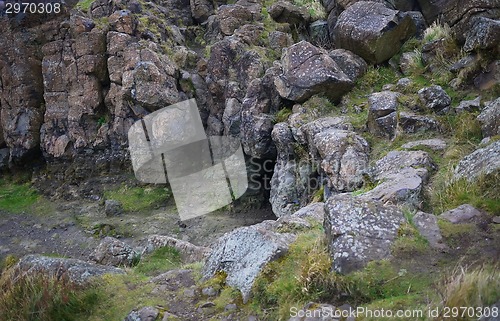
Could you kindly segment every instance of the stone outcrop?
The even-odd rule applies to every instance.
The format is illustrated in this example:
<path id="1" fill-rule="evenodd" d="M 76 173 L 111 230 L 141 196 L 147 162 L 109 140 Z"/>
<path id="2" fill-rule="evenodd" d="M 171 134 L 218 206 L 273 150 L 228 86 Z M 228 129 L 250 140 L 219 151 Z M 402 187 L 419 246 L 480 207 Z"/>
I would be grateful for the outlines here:
<path id="1" fill-rule="evenodd" d="M 350 50 L 370 63 L 381 63 L 389 59 L 398 52 L 404 42 L 416 33 L 416 29 L 415 24 L 409 15 L 405 15 L 399 11 L 390 9 L 381 3 L 362 1 L 349 6 L 339 17 L 334 28 L 334 37 L 336 46 L 342 48 Z"/>
<path id="2" fill-rule="evenodd" d="M 488 137 L 498 135 L 500 134 L 500 98 L 497 99 L 487 104 L 480 114 L 477 118 L 481 125 L 484 137 Z"/>
<path id="3" fill-rule="evenodd" d="M 119 240 L 112 237 L 105 237 L 98 246 L 93 252 L 90 256 L 90 260 L 102 265 L 119 266 L 133 266 L 134 260 L 138 260 L 139 256 L 139 253 L 136 253 L 131 246 Z"/>
<path id="4" fill-rule="evenodd" d="M 204 278 L 209 278 L 215 275 L 216 272 L 221 271 L 227 273 L 226 283 L 240 290 L 242 294 L 243 300 L 246 303 L 250 297 L 252 285 L 261 270 L 267 263 L 275 260 L 286 254 L 290 245 L 296 238 L 291 234 L 282 234 L 271 231 L 266 227 L 266 222 L 251 226 L 239 228 L 231 232 L 227 233 L 219 239 L 212 252 L 206 262 L 203 271 Z"/>
<path id="5" fill-rule="evenodd" d="M 500 168 L 500 141 L 496 141 L 485 147 L 478 149 L 465 157 L 459 162 L 455 169 L 454 175 L 454 179 L 459 179 L 463 178 L 469 181 L 476 181 L 480 176 L 492 174 L 497 175 Z"/>
<path id="6" fill-rule="evenodd" d="M 58 258 L 48 257 L 37 255 L 29 255 L 24 257 L 18 262 L 14 268 L 17 273 L 25 273 L 29 274 L 40 273 L 53 277 L 62 278 L 67 278 L 68 281 L 83 285 L 88 284 L 94 277 L 98 277 L 107 274 L 121 274 L 125 273 L 122 269 L 95 264 L 75 259 Z"/>
<path id="7" fill-rule="evenodd" d="M 350 195 L 342 194 L 330 197 L 324 206 L 326 211 L 324 225 L 329 252 L 333 260 L 332 267 L 337 272 L 345 274 L 364 267 L 370 261 L 388 258 L 391 254 L 391 245 L 398 235 L 399 228 L 405 221 L 402 211 L 397 207 L 384 205 L 380 202 L 354 197 Z"/>
<path id="8" fill-rule="evenodd" d="M 284 50 L 281 61 L 283 70 L 283 74 L 276 78 L 275 84 L 280 96 L 286 99 L 298 102 L 303 102 L 312 96 L 318 93 L 323 93 L 328 96 L 333 100 L 338 100 L 353 87 L 354 83 L 328 54 L 327 52 L 305 41 L 302 41 Z"/>
<path id="9" fill-rule="evenodd" d="M 396 112 L 399 104 L 398 99 L 399 94 L 394 92 L 386 91 L 372 94 L 368 97 L 368 106 L 369 104 L 367 125 L 369 132 L 380 137 L 386 136 L 391 138 L 395 135 L 397 124 L 397 116 Z"/>
<path id="10" fill-rule="evenodd" d="M 311 21 L 311 16 L 308 11 L 305 7 L 297 6 L 291 3 L 283 1 L 279 1 L 274 3 L 269 9 L 269 13 L 272 18 L 277 22 L 282 23 L 288 23 L 292 25 L 304 25 Z"/>
<path id="11" fill-rule="evenodd" d="M 383 158 L 377 161 L 371 173 L 372 179 L 379 183 L 376 187 L 362 195 L 365 197 L 391 204 L 403 204 L 417 208 L 421 207 L 423 186 L 429 177 L 431 170 L 435 167 L 430 157 L 426 152 L 420 151 L 391 151 Z"/>

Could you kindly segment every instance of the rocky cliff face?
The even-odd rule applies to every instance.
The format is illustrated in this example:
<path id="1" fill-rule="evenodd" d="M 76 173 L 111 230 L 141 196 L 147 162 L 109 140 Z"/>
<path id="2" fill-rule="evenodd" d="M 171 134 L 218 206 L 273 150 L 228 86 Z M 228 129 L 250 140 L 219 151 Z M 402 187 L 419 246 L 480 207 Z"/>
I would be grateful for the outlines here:
<path id="1" fill-rule="evenodd" d="M 259 160 L 276 159 L 276 148 L 271 136 L 277 112 L 295 102 L 303 102 L 315 94 L 322 93 L 337 101 L 352 87 L 355 81 L 366 69 L 366 64 L 357 54 L 372 63 L 382 63 L 396 53 L 403 42 L 417 32 L 420 13 L 405 11 L 421 9 L 428 24 L 441 12 L 449 23 L 458 27 L 457 32 L 480 16 L 489 20 L 499 9 L 494 1 L 472 1 L 458 11 L 449 2 L 423 1 L 376 1 L 372 3 L 364 1 L 325 2 L 323 14 L 312 15 L 300 7 L 284 2 L 274 4 L 268 15 L 265 2 L 241 0 L 231 5 L 206 1 L 184 0 L 150 2 L 98 0 L 85 9 L 80 5 L 69 4 L 62 14 L 43 20 L 29 19 L 20 26 L 15 17 L 4 15 L 0 18 L 0 26 L 3 31 L 0 37 L 0 147 L 10 166 L 21 165 L 34 159 L 43 159 L 48 166 L 68 179 L 73 175 L 79 179 L 128 167 L 127 132 L 133 123 L 149 113 L 188 98 L 196 98 L 208 134 L 240 136 L 246 155 Z M 323 48 L 337 47 L 353 50 L 335 53 L 316 47 L 318 35 L 323 35 Z M 367 26 L 355 21 L 369 15 Z M 281 59 L 280 51 L 286 48 Z M 310 40 L 293 45 L 300 40 Z"/>

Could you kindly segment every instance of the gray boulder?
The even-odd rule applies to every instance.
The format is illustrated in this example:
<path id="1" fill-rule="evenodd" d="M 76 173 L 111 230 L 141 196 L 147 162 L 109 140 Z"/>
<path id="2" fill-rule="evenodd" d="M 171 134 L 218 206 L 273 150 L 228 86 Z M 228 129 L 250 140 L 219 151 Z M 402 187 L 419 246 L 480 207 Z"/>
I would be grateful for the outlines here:
<path id="1" fill-rule="evenodd" d="M 455 224 L 467 223 L 476 218 L 482 217 L 483 215 L 479 210 L 472 206 L 468 204 L 463 204 L 456 208 L 442 213 L 438 218 L 443 219 Z"/>
<path id="2" fill-rule="evenodd" d="M 123 210 L 122 205 L 119 201 L 113 200 L 106 200 L 104 206 L 106 216 L 117 216 L 123 214 Z"/>
<path id="3" fill-rule="evenodd" d="M 377 161 L 372 171 L 372 179 L 379 183 L 376 187 L 363 195 L 364 197 L 392 204 L 404 204 L 418 208 L 421 206 L 423 186 L 429 176 L 429 172 L 434 166 L 431 159 L 427 153 L 422 151 L 391 151 L 387 156 Z"/>
<path id="4" fill-rule="evenodd" d="M 422 237 L 423 236 L 427 240 L 432 248 L 439 249 L 443 249 L 447 246 L 443 243 L 443 239 L 438 225 L 438 220 L 436 215 L 430 214 L 422 212 L 417 212 L 413 218 L 413 222 Z"/>
<path id="5" fill-rule="evenodd" d="M 391 138 L 395 135 L 397 124 L 397 118 L 396 111 L 399 104 L 398 99 L 399 94 L 391 91 L 384 91 L 369 95 L 368 102 L 369 106 L 367 126 L 369 131 L 376 136 L 383 137 L 385 136 Z"/>
<path id="6" fill-rule="evenodd" d="M 252 286 L 256 278 L 262 269 L 267 263 L 275 260 L 286 254 L 291 243 L 295 240 L 295 236 L 286 233 L 282 234 L 270 231 L 266 222 L 251 226 L 239 228 L 222 236 L 218 241 L 206 262 L 203 269 L 203 277 L 207 279 L 214 276 L 217 271 L 224 271 L 227 275 L 226 281 L 227 285 L 233 286 L 241 291 L 244 303 L 246 303 L 250 297 Z"/>
<path id="7" fill-rule="evenodd" d="M 454 175 L 454 179 L 459 179 L 464 178 L 470 181 L 474 181 L 482 175 L 487 175 L 497 173 L 500 168 L 500 141 L 497 141 L 483 148 L 481 148 L 466 156 L 460 161 L 455 169 Z"/>
<path id="8" fill-rule="evenodd" d="M 333 260 L 331 265 L 335 271 L 344 274 L 363 268 L 370 261 L 388 258 L 391 254 L 391 246 L 398 235 L 399 228 L 405 221 L 402 211 L 397 207 L 384 205 L 380 202 L 355 197 L 351 195 L 341 194 L 330 197 L 326 203 L 324 225 L 329 252 Z"/>
<path id="9" fill-rule="evenodd" d="M 341 192 L 353 191 L 363 185 L 363 174 L 367 172 L 370 148 L 368 142 L 363 138 L 355 133 L 355 132 L 330 128 L 319 133 L 314 136 L 314 145 L 321 160 L 320 166 L 323 173 L 325 173 L 329 180 L 329 186 L 332 191 Z"/>
<path id="10" fill-rule="evenodd" d="M 283 73 L 275 79 L 275 84 L 280 96 L 286 99 L 298 102 L 303 102 L 318 93 L 324 93 L 332 99 L 337 101 L 353 87 L 354 83 L 343 71 L 329 55 L 326 51 L 319 48 L 306 41 L 302 41 L 284 50 L 281 60 Z"/>
<path id="11" fill-rule="evenodd" d="M 423 88 L 418 91 L 418 95 L 420 100 L 425 107 L 434 111 L 439 112 L 446 108 L 450 106 L 451 102 L 450 96 L 443 90 L 441 86 L 435 85 L 431 85 L 433 86 Z"/>
<path id="12" fill-rule="evenodd" d="M 467 100 L 461 101 L 459 105 L 455 108 L 455 112 L 459 113 L 466 112 L 472 112 L 477 111 L 480 109 L 481 105 L 481 97 L 477 97 L 476 99 L 472 100 Z"/>
<path id="13" fill-rule="evenodd" d="M 233 34 L 236 29 L 251 21 L 253 17 L 250 11 L 245 7 L 238 5 L 223 5 L 218 8 L 217 19 L 218 17 L 219 27 L 222 34 L 228 36 Z"/>
<path id="14" fill-rule="evenodd" d="M 115 238 L 111 237 L 105 237 L 98 246 L 92 253 L 89 259 L 99 264 L 114 266 L 131 266 L 136 258 L 138 258 L 138 254 L 133 250 L 131 246 Z"/>
<path id="15" fill-rule="evenodd" d="M 35 273 L 42 273 L 49 276 L 58 278 L 65 277 L 71 282 L 82 285 L 88 284 L 94 277 L 98 277 L 107 274 L 122 274 L 126 273 L 122 269 L 113 267 L 105 266 L 74 259 L 48 257 L 37 255 L 29 255 L 22 258 L 15 266 L 15 270 L 20 273 L 26 273 L 30 274 Z"/>
<path id="16" fill-rule="evenodd" d="M 398 124 L 402 131 L 408 134 L 412 134 L 420 132 L 437 131 L 441 131 L 441 126 L 439 122 L 434 118 L 430 116 L 420 115 L 414 113 L 408 112 L 399 112 L 399 120 Z"/>
<path id="17" fill-rule="evenodd" d="M 292 216 L 309 220 L 314 220 L 319 222 L 323 222 L 325 213 L 324 204 L 325 203 L 319 202 L 317 203 L 313 203 L 306 206 L 295 212 Z"/>
<path id="18" fill-rule="evenodd" d="M 427 148 L 436 151 L 443 151 L 447 148 L 447 144 L 444 140 L 440 139 L 428 139 L 426 140 L 422 140 L 405 143 L 405 144 L 400 147 L 403 149 L 410 149 Z"/>
<path id="19" fill-rule="evenodd" d="M 415 24 L 411 18 L 399 11 L 390 9 L 380 3 L 362 1 L 349 6 L 339 17 L 334 28 L 334 36 L 337 47 L 350 50 L 370 63 L 378 64 L 388 60 L 398 52 L 405 41 L 415 34 L 416 30 Z"/>
<path id="20" fill-rule="evenodd" d="M 481 113 L 476 119 L 480 122 L 484 137 L 488 137 L 498 135 L 500 135 L 500 98 L 497 99 L 487 104 Z"/>
<path id="21" fill-rule="evenodd" d="M 366 73 L 368 66 L 364 59 L 350 51 L 345 49 L 336 49 L 329 52 L 329 56 L 333 59 L 344 73 L 347 76 L 354 82 L 355 81 Z"/>
<path id="22" fill-rule="evenodd" d="M 197 246 L 193 244 L 186 241 L 179 240 L 172 237 L 160 235 L 153 235 L 148 237 L 145 247 L 142 254 L 151 252 L 158 248 L 167 246 L 172 247 L 178 250 L 180 254 L 181 258 L 184 263 L 190 263 L 204 261 L 209 254 L 211 249 L 207 247 Z"/>
<path id="23" fill-rule="evenodd" d="M 281 1 L 276 2 L 270 7 L 269 12 L 270 16 L 277 22 L 282 23 L 288 23 L 291 25 L 304 25 L 311 21 L 311 16 L 308 10 L 304 7 L 297 6 L 289 2 Z"/>
<path id="24" fill-rule="evenodd" d="M 211 16 L 214 12 L 214 9 L 212 1 L 206 0 L 190 0 L 190 6 L 192 14 L 193 17 L 196 21 L 201 23 L 206 21 L 210 15 Z"/>
<path id="25" fill-rule="evenodd" d="M 470 22 L 471 28 L 467 33 L 466 40 L 464 46 L 464 50 L 468 52 L 480 49 L 484 50 L 488 49 L 499 50 L 500 36 L 500 21 L 491 19 L 484 17 L 478 16 L 480 17 L 473 17 Z"/>
<path id="26" fill-rule="evenodd" d="M 134 310 L 129 313 L 124 320 L 125 321 L 156 321 L 159 314 L 159 310 L 153 307 L 148 306 L 142 308 L 138 310 Z"/>

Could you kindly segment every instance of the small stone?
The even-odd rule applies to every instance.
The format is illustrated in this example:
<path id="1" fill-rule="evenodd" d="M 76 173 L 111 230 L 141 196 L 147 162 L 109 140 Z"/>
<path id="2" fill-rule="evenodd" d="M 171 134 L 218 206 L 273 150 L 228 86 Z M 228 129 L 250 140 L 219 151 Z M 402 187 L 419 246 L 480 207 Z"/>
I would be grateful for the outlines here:
<path id="1" fill-rule="evenodd" d="M 106 200 L 105 203 L 105 212 L 106 216 L 110 217 L 111 216 L 117 216 L 122 214 L 123 212 L 122 204 L 118 201 L 114 200 Z"/>
<path id="2" fill-rule="evenodd" d="M 210 308 L 215 306 L 215 303 L 208 301 L 210 302 L 206 302 L 201 305 L 200 308 Z"/>
<path id="3" fill-rule="evenodd" d="M 230 304 L 226 305 L 224 310 L 227 311 L 233 311 L 237 310 L 237 305 L 233 303 L 234 304 Z"/>
<path id="4" fill-rule="evenodd" d="M 473 218 L 482 216 L 481 212 L 472 206 L 468 204 L 464 204 L 456 208 L 445 212 L 440 215 L 439 218 L 444 219 L 454 224 L 466 223 L 473 219 Z"/>
<path id="5" fill-rule="evenodd" d="M 197 295 L 196 294 L 194 289 L 185 289 L 184 292 L 184 296 L 188 297 L 189 298 L 193 298 Z"/>
<path id="6" fill-rule="evenodd" d="M 209 288 L 203 288 L 202 290 L 202 294 L 205 296 L 215 296 L 217 295 L 217 291 L 212 287 L 207 287 Z"/>
<path id="7" fill-rule="evenodd" d="M 492 222 L 496 224 L 500 224 L 500 216 L 495 216 L 492 220 Z"/>
<path id="8" fill-rule="evenodd" d="M 441 86 L 434 85 L 429 87 L 423 88 L 418 91 L 418 95 L 421 102 L 428 108 L 436 112 L 441 111 L 450 106 L 451 102 L 450 96 L 443 90 Z"/>

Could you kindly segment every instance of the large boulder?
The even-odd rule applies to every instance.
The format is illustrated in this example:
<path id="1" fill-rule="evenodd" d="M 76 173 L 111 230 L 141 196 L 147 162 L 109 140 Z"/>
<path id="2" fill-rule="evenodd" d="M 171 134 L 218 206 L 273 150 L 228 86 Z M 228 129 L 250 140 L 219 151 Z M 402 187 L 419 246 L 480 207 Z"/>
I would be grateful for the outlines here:
<path id="1" fill-rule="evenodd" d="M 331 128 L 314 135 L 314 145 L 318 153 L 321 160 L 321 168 L 328 178 L 328 186 L 332 192 L 344 192 L 353 191 L 363 185 L 363 176 L 368 170 L 369 156 L 370 148 L 368 142 L 363 138 L 354 132 L 350 131 L 334 129 Z"/>
<path id="2" fill-rule="evenodd" d="M 286 254 L 290 245 L 295 239 L 294 235 L 285 233 L 281 234 L 269 230 L 269 225 L 265 222 L 252 226 L 239 228 L 222 236 L 218 241 L 206 262 L 203 269 L 203 275 L 205 279 L 212 277 L 219 271 L 227 273 L 226 283 L 240 290 L 242 294 L 243 300 L 246 303 L 250 297 L 252 286 L 256 278 L 262 269 L 267 263 L 275 260 Z"/>
<path id="3" fill-rule="evenodd" d="M 240 27 L 252 20 L 252 15 L 250 11 L 246 8 L 242 6 L 238 5 L 224 5 L 220 7 L 219 6 L 217 15 L 219 22 L 219 27 L 222 33 L 227 36 L 232 35 L 235 30 Z"/>
<path id="4" fill-rule="evenodd" d="M 325 214 L 324 227 L 329 251 L 332 258 L 332 267 L 337 272 L 345 274 L 364 267 L 369 261 L 385 259 L 391 256 L 391 245 L 397 237 L 399 228 L 405 221 L 402 211 L 397 206 L 386 206 L 380 202 L 365 199 L 346 194 L 331 196 L 325 204 Z"/>
<path id="5" fill-rule="evenodd" d="M 105 237 L 98 246 L 92 253 L 90 256 L 91 260 L 99 264 L 114 266 L 133 266 L 134 260 L 138 259 L 138 253 L 135 252 L 132 247 L 125 243 L 115 238 L 111 237 Z"/>
<path id="6" fill-rule="evenodd" d="M 362 57 L 368 62 L 377 64 L 388 60 L 398 52 L 405 41 L 415 34 L 416 30 L 415 24 L 410 16 L 406 15 L 399 11 L 390 9 L 381 3 L 361 1 L 349 6 L 339 17 L 334 28 L 334 36 L 337 47 L 347 49 Z"/>
<path id="7" fill-rule="evenodd" d="M 384 157 L 376 162 L 374 167 L 371 173 L 372 179 L 378 183 L 376 187 L 363 195 L 364 197 L 392 204 L 403 204 L 417 208 L 421 207 L 422 199 L 422 193 L 424 184 L 429 177 L 429 172 L 435 167 L 428 153 L 421 151 L 391 151 Z"/>
<path id="8" fill-rule="evenodd" d="M 212 1 L 206 0 L 190 0 L 190 6 L 192 14 L 193 17 L 196 21 L 201 23 L 206 21 L 210 15 L 211 16 L 214 12 L 214 7 Z"/>
<path id="9" fill-rule="evenodd" d="M 497 99 L 487 104 L 480 114 L 477 118 L 481 125 L 484 137 L 488 137 L 498 135 L 500 135 L 500 98 Z"/>
<path id="10" fill-rule="evenodd" d="M 455 35 L 459 41 L 464 42 L 470 32 L 474 33 L 473 27 L 474 17 L 484 17 L 493 19 L 497 19 L 500 15 L 500 7 L 497 0 L 481 0 L 463 1 L 459 3 L 455 0 L 418 0 L 423 14 L 428 24 L 430 24 L 438 19 L 443 23 L 448 24 L 452 29 Z"/>
<path id="11" fill-rule="evenodd" d="M 332 99 L 337 101 L 353 87 L 354 83 L 328 54 L 326 51 L 319 48 L 306 41 L 302 41 L 284 50 L 281 61 L 283 68 L 283 74 L 279 76 L 275 79 L 275 84 L 280 96 L 286 99 L 298 102 L 303 102 L 318 93 L 324 93 Z"/>
<path id="12" fill-rule="evenodd" d="M 460 161 L 455 169 L 454 175 L 454 179 L 459 179 L 464 178 L 470 181 L 477 180 L 480 176 L 498 173 L 500 166 L 500 141 L 496 141 L 488 146 L 481 148 L 466 156 Z"/>
<path id="13" fill-rule="evenodd" d="M 37 255 L 29 255 L 22 258 L 15 266 L 15 271 L 28 274 L 41 273 L 53 277 L 61 278 L 62 277 L 66 278 L 71 282 L 82 285 L 88 284 L 94 277 L 98 277 L 107 274 L 124 274 L 125 272 L 121 269 L 113 267 L 105 266 L 74 259 L 48 257 Z"/>
<path id="14" fill-rule="evenodd" d="M 492 49 L 497 52 L 499 52 L 500 46 L 500 20 L 495 20 L 484 17 L 475 17 L 471 19 L 470 25 L 472 26 L 466 37 L 466 40 L 464 46 L 464 50 L 469 52 L 480 49 L 483 50 Z"/>
<path id="15" fill-rule="evenodd" d="M 282 23 L 288 23 L 292 25 L 305 25 L 311 20 L 311 16 L 308 10 L 304 7 L 297 6 L 289 2 L 283 1 L 276 2 L 270 7 L 269 12 L 270 16 L 277 22 Z"/>

